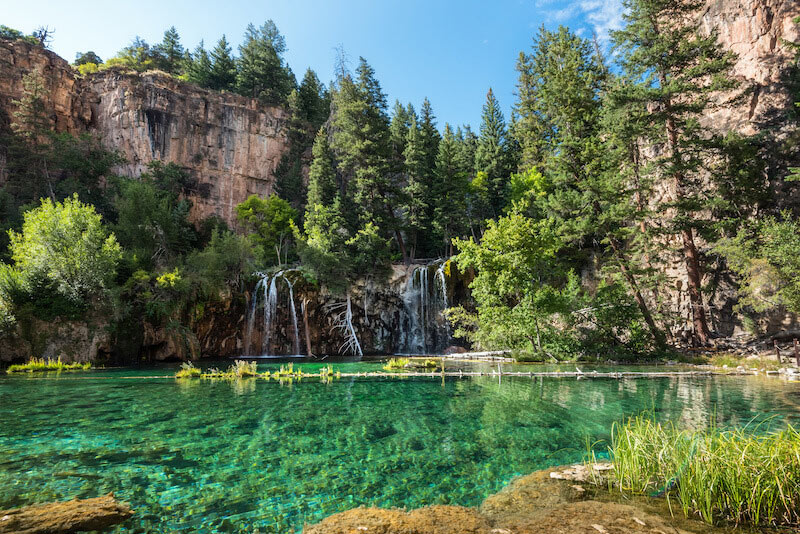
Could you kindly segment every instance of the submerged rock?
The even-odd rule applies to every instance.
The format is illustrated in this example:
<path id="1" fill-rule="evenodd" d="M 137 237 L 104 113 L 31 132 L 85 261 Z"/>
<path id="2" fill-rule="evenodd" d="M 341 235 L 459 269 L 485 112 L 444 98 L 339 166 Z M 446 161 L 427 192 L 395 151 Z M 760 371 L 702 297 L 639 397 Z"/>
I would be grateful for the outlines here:
<path id="1" fill-rule="evenodd" d="M 304 534 L 568 534 L 574 533 L 605 534 L 649 534 L 658 533 L 689 534 L 712 534 L 726 531 L 698 521 L 670 515 L 668 511 L 660 509 L 660 500 L 615 502 L 616 496 L 597 486 L 586 483 L 593 477 L 588 468 L 572 466 L 539 471 L 515 480 L 498 493 L 488 497 L 477 509 L 454 506 L 430 506 L 406 512 L 398 509 L 358 508 L 330 516 L 319 523 L 305 528 Z M 599 469 L 591 469 L 597 473 L 607 473 L 608 464 L 598 464 Z"/>
<path id="2" fill-rule="evenodd" d="M 0 510 L 0 534 L 56 534 L 86 531 L 101 531 L 120 523 L 132 516 L 133 512 L 127 504 L 117 501 L 112 493 L 101 497 L 89 499 L 40 504 L 9 510 Z"/>

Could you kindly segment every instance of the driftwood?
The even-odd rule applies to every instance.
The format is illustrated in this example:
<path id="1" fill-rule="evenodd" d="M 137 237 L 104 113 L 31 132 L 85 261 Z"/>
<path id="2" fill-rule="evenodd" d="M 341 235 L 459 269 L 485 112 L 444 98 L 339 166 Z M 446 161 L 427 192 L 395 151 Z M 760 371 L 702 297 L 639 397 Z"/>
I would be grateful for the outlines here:
<path id="1" fill-rule="evenodd" d="M 0 510 L 0 534 L 63 534 L 84 531 L 100 531 L 122 522 L 132 516 L 133 512 L 128 505 L 115 499 L 113 492 L 101 497 L 88 499 L 39 504 L 8 510 Z"/>

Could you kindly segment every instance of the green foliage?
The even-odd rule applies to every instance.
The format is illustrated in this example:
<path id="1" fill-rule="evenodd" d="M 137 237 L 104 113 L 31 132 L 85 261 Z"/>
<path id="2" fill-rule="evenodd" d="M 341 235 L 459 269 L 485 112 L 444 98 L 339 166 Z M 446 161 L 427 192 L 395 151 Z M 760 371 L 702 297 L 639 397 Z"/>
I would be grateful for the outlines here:
<path id="1" fill-rule="evenodd" d="M 81 52 L 76 53 L 76 57 L 73 63 L 74 66 L 79 67 L 88 64 L 93 64 L 96 66 L 102 64 L 103 60 L 93 51 L 89 51 L 81 54 Z"/>
<path id="2" fill-rule="evenodd" d="M 187 81 L 202 87 L 210 87 L 211 81 L 212 62 L 210 56 L 204 47 L 204 43 L 201 39 L 201 41 L 192 53 L 185 59 L 184 74 Z"/>
<path id="3" fill-rule="evenodd" d="M 697 514 L 708 523 L 730 521 L 737 524 L 748 523 L 755 526 L 774 524 L 793 525 L 800 521 L 800 494 L 796 489 L 800 484 L 800 433 L 789 424 L 785 430 L 766 432 L 759 428 L 723 431 L 713 428 L 704 431 L 680 430 L 672 423 L 663 425 L 646 416 L 638 416 L 613 427 L 610 451 L 614 467 L 613 482 L 622 492 L 642 494 L 665 494 L 669 500 L 676 499 L 685 516 Z"/>
<path id="4" fill-rule="evenodd" d="M 483 109 L 479 140 L 475 154 L 475 168 L 477 172 L 485 172 L 487 177 L 486 186 L 489 211 L 482 215 L 486 218 L 499 215 L 506 204 L 508 192 L 508 181 L 511 168 L 506 125 L 499 103 L 493 93 L 492 89 L 489 89 Z"/>
<path id="5" fill-rule="evenodd" d="M 262 259 L 266 260 L 274 251 L 279 265 L 287 262 L 292 243 L 293 232 L 292 228 L 297 218 L 297 211 L 277 195 L 273 194 L 265 199 L 253 194 L 247 200 L 236 207 L 237 219 L 247 230 L 254 245 L 261 248 Z"/>
<path id="6" fill-rule="evenodd" d="M 388 371 L 402 370 L 406 368 L 410 363 L 410 358 L 390 358 L 387 362 L 382 368 L 383 370 Z"/>
<path id="7" fill-rule="evenodd" d="M 23 40 L 27 42 L 35 45 L 40 44 L 38 39 L 32 35 L 26 35 L 22 32 L 4 25 L 0 25 L 0 39 L 15 40 Z"/>
<path id="8" fill-rule="evenodd" d="M 239 49 L 239 56 L 237 63 L 236 87 L 240 93 L 258 99 L 267 104 L 283 104 L 296 83 L 288 67 L 284 62 L 283 55 L 286 49 L 285 39 L 280 33 L 272 20 L 268 20 L 259 28 L 250 23 L 246 30 L 243 42 Z"/>
<path id="9" fill-rule="evenodd" d="M 210 63 L 210 70 L 208 76 L 208 87 L 215 90 L 222 91 L 231 91 L 235 86 L 237 73 L 236 68 L 235 61 L 231 53 L 232 51 L 224 34 L 209 55 Z"/>
<path id="10" fill-rule="evenodd" d="M 61 295 L 68 299 L 79 303 L 104 294 L 109 288 L 121 256 L 121 248 L 114 235 L 108 233 L 94 207 L 81 202 L 76 195 L 61 202 L 53 202 L 49 199 L 42 200 L 41 206 L 25 213 L 21 233 L 10 231 L 10 247 L 15 266 L 22 276 L 24 285 L 30 287 L 38 280 L 46 280 Z"/>
<path id="11" fill-rule="evenodd" d="M 729 267 L 739 276 L 740 308 L 749 308 L 756 312 L 764 312 L 782 306 L 793 313 L 800 313 L 800 223 L 785 212 L 781 218 L 767 217 L 747 225 L 742 226 L 735 236 L 721 240 L 715 249 L 726 258 Z"/>
<path id="12" fill-rule="evenodd" d="M 143 72 L 154 69 L 158 67 L 158 56 L 146 41 L 136 36 L 131 44 L 121 50 L 113 57 L 108 59 L 104 65 L 105 68 L 116 67 L 120 67 L 138 72 Z"/>
<path id="13" fill-rule="evenodd" d="M 65 371 L 90 370 L 92 364 L 88 362 L 82 363 L 78 362 L 68 363 L 63 363 L 60 356 L 56 360 L 41 358 L 33 358 L 25 364 L 17 364 L 9 366 L 6 374 L 45 372 L 54 371 L 58 372 Z"/>
<path id="14" fill-rule="evenodd" d="M 202 374 L 202 370 L 194 366 L 193 362 L 185 362 L 181 364 L 181 368 L 175 373 L 175 378 L 199 378 Z"/>

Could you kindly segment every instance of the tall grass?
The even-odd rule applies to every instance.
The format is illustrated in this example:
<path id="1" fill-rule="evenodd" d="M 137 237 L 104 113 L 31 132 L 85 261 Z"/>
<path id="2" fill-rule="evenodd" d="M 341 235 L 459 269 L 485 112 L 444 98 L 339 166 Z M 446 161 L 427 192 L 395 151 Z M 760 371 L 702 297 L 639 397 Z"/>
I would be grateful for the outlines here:
<path id="1" fill-rule="evenodd" d="M 800 433 L 790 425 L 784 430 L 757 434 L 759 428 L 722 431 L 713 428 L 705 431 L 678 430 L 672 423 L 661 424 L 646 416 L 637 416 L 612 428 L 611 458 L 614 465 L 614 483 L 624 492 L 666 496 L 668 501 L 677 500 L 685 516 L 697 514 L 708 523 L 721 520 L 758 525 L 769 523 L 791 525 L 800 524 Z"/>
<path id="2" fill-rule="evenodd" d="M 404 369 L 408 366 L 410 362 L 410 358 L 391 358 L 382 368 L 386 371 L 400 370 Z"/>
<path id="3" fill-rule="evenodd" d="M 203 374 L 200 368 L 195 367 L 192 362 L 185 362 L 181 364 L 181 367 L 175 375 L 176 378 L 190 378 L 199 377 Z"/>
<path id="4" fill-rule="evenodd" d="M 24 364 L 17 364 L 9 366 L 6 372 L 9 374 L 18 373 L 28 373 L 54 371 L 62 371 L 87 370 L 91 368 L 91 363 L 87 362 L 83 363 L 76 362 L 70 363 L 63 363 L 60 356 L 56 360 L 41 358 L 33 358 Z"/>

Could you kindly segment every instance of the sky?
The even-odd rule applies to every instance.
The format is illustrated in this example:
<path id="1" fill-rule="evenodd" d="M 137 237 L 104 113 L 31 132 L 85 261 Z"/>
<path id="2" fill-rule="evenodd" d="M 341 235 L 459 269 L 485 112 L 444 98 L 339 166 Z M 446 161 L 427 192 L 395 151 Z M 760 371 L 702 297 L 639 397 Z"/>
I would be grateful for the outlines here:
<path id="1" fill-rule="evenodd" d="M 336 49 L 341 45 L 349 58 L 351 67 L 356 67 L 359 56 L 364 56 L 375 70 L 391 107 L 396 99 L 419 108 L 425 96 L 431 101 L 440 129 L 448 122 L 453 125 L 470 124 L 477 130 L 487 89 L 492 88 L 508 119 L 515 99 L 516 61 L 521 50 L 528 52 L 539 26 L 556 29 L 561 23 L 589 38 L 595 32 L 602 41 L 623 22 L 621 0 L 276 0 L 214 2 L 205 0 L 138 0 L 134 2 L 73 0 L 0 0 L 0 23 L 30 34 L 35 27 L 48 26 L 56 31 L 50 48 L 71 62 L 79 51 L 93 50 L 103 59 L 109 58 L 138 35 L 151 44 L 159 43 L 166 28 L 175 25 L 184 46 L 192 49 L 203 39 L 209 50 L 224 33 L 235 50 L 249 22 L 259 25 L 271 18 L 286 39 L 288 49 L 284 57 L 300 80 L 307 67 L 313 68 L 324 83 L 333 79 Z"/>

